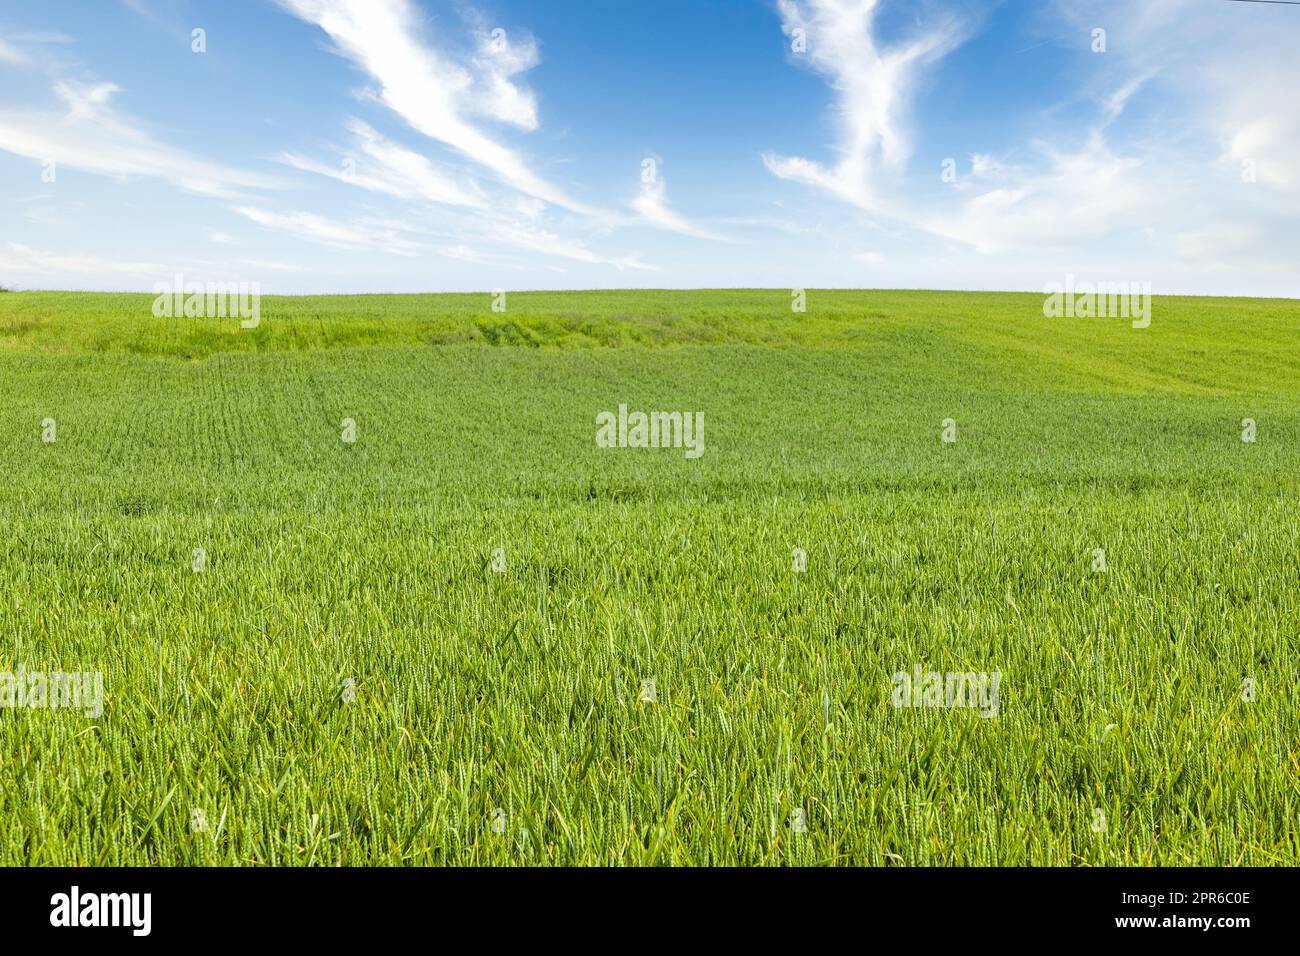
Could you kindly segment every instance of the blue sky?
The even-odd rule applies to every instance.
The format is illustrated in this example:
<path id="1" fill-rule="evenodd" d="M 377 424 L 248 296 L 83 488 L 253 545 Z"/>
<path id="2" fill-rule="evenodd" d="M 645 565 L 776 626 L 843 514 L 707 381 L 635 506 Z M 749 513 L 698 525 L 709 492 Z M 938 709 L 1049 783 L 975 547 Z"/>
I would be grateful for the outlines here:
<path id="1" fill-rule="evenodd" d="M 4 1 L 0 18 L 0 284 L 21 288 L 144 290 L 169 279 L 258 282 L 265 293 L 746 286 L 1014 289 L 1038 291 L 1072 273 L 1081 281 L 1149 281 L 1156 293 L 1300 295 L 1300 7 L 1212 0 L 500 0 L 478 4 L 436 0 L 59 0 L 30 4 Z"/>

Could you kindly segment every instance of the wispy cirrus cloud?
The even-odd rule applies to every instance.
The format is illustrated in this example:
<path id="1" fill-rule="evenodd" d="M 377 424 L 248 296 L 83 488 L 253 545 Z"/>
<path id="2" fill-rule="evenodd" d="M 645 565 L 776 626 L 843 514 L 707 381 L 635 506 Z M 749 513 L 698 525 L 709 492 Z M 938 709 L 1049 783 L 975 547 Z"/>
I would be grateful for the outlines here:
<path id="1" fill-rule="evenodd" d="M 541 224 L 548 205 L 587 215 L 603 230 L 629 221 L 572 199 L 532 171 L 523 157 L 484 132 L 474 120 L 496 121 L 529 131 L 538 128 L 536 98 L 517 78 L 538 62 L 536 41 L 525 35 L 507 36 L 503 30 L 488 27 L 479 13 L 465 9 L 472 49 L 459 56 L 423 41 L 410 0 L 280 0 L 281 5 L 303 20 L 320 26 L 333 40 L 340 54 L 351 60 L 379 83 L 378 100 L 402 117 L 414 130 L 443 144 L 494 175 L 507 190 L 486 190 L 475 181 L 454 175 L 425 156 L 388 139 L 357 119 L 348 124 L 361 159 L 352 170 L 291 154 L 279 157 L 287 165 L 401 199 L 427 201 L 447 209 L 425 232 L 444 235 L 447 240 L 424 247 L 435 254 L 467 262 L 485 262 L 484 246 L 502 254 L 522 252 L 623 269 L 652 269 L 635 254 L 611 255 Z M 666 207 L 661 193 L 639 201 L 642 219 L 663 228 L 700 235 L 706 234 Z M 318 241 L 339 241 L 339 232 L 323 222 L 304 222 L 300 217 L 264 223 Z"/>
<path id="2" fill-rule="evenodd" d="M 0 63 L 18 66 L 26 65 L 28 61 L 27 55 L 9 42 L 4 37 L 0 37 Z"/>
<path id="3" fill-rule="evenodd" d="M 68 33 L 56 30 L 35 30 L 33 31 L 24 31 L 9 35 L 9 39 L 16 43 L 42 45 L 64 45 L 76 43 L 76 39 Z"/>
<path id="4" fill-rule="evenodd" d="M 408 200 L 420 199 L 440 204 L 475 207 L 483 205 L 485 197 L 475 183 L 458 181 L 433 163 L 426 157 L 389 140 L 360 120 L 354 119 L 348 123 L 355 148 L 362 158 L 358 164 L 356 156 L 346 156 L 343 163 L 332 165 L 289 153 L 280 154 L 280 161 L 295 168 L 325 176 L 369 190 Z"/>
<path id="5" fill-rule="evenodd" d="M 59 31 L 26 31 L 0 36 L 0 63 L 20 67 L 32 66 L 36 59 L 26 47 L 33 46 L 65 45 L 75 42 L 72 37 Z"/>
<path id="6" fill-rule="evenodd" d="M 539 124 L 536 95 L 532 90 L 516 83 L 514 78 L 535 67 L 539 61 L 537 43 L 531 36 L 508 35 L 504 29 L 489 27 L 477 11 L 469 10 L 465 13 L 473 21 L 477 50 L 471 61 L 471 71 L 475 84 L 473 99 L 475 111 L 494 119 L 527 131 L 537 130 Z"/>
<path id="7" fill-rule="evenodd" d="M 940 18 L 913 39 L 885 45 L 879 16 L 884 0 L 778 0 L 784 33 L 807 44 L 795 57 L 824 77 L 835 98 L 840 160 L 832 166 L 801 157 L 763 156 L 769 171 L 782 178 L 809 185 L 911 233 L 955 242 L 989 259 L 1009 263 L 1017 256 L 1111 263 L 1107 268 L 1127 268 L 1140 256 L 1173 274 L 1191 268 L 1289 271 L 1300 252 L 1294 221 L 1300 210 L 1300 115 L 1273 91 L 1292 89 L 1300 79 L 1293 51 L 1300 38 L 1300 19 L 1223 2 L 1209 7 L 1194 0 L 1055 0 L 1036 10 L 1033 24 L 1047 38 L 1027 50 L 1054 44 L 1063 76 L 1074 81 L 1055 105 L 1035 105 L 1036 135 L 992 150 L 989 142 L 970 142 L 970 166 L 939 196 L 907 168 L 911 150 L 909 104 L 920 81 L 973 29 L 973 21 Z M 1090 49 L 1094 29 L 1104 28 L 1110 41 L 1104 54 Z"/>
<path id="8" fill-rule="evenodd" d="M 612 266 L 620 270 L 643 270 L 656 271 L 656 267 L 643 262 L 638 255 L 611 256 L 595 251 L 582 241 L 563 237 L 534 224 L 525 222 L 501 220 L 497 222 L 483 225 L 482 239 L 493 245 L 505 244 L 521 250 L 564 258 L 587 264 Z"/>
<path id="9" fill-rule="evenodd" d="M 248 275 L 251 269 L 258 273 L 300 273 L 309 271 L 301 265 L 273 260 L 245 258 L 215 260 L 185 256 L 162 262 L 131 260 L 78 252 L 48 250 L 23 243 L 0 242 L 0 267 L 8 283 L 44 288 L 52 277 L 65 287 L 105 290 L 146 288 L 156 280 L 169 279 L 179 270 L 195 280 L 205 276 L 217 281 L 227 280 L 231 275 Z"/>
<path id="10" fill-rule="evenodd" d="M 1094 241 L 1124 227 L 1151 220 L 1169 197 L 1169 190 L 1152 174 L 1148 156 L 1119 152 L 1108 142 L 1107 131 L 1151 77 L 1149 72 L 1134 76 L 1097 99 L 1095 124 L 1082 133 L 1072 150 L 1045 140 L 1032 143 L 1033 165 L 1006 164 L 986 154 L 971 154 L 968 178 L 958 186 L 958 194 L 968 197 L 936 215 L 910 214 L 918 224 L 941 236 L 961 241 L 984 253 L 1001 253 L 1027 247 L 1066 247 Z"/>
<path id="11" fill-rule="evenodd" d="M 1062 248 L 1093 242 L 1121 228 L 1134 228 L 1160 203 L 1164 191 L 1152 180 L 1141 158 L 1115 153 L 1100 135 L 1093 134 L 1074 151 L 1061 150 L 1043 143 L 1037 145 L 1045 163 L 1028 169 L 1018 167 L 1004 170 L 999 177 L 979 177 L 973 171 L 979 164 L 973 161 L 971 173 L 974 195 L 936 214 L 918 215 L 914 222 L 938 235 L 963 242 L 986 254 L 1005 253 L 1024 248 Z"/>
<path id="12" fill-rule="evenodd" d="M 1090 92 L 1071 104 L 1071 115 L 1090 103 L 1093 121 L 1067 123 L 1030 145 L 1022 162 L 1005 164 L 977 153 L 954 208 L 914 216 L 925 228 L 989 254 L 1041 249 L 1070 250 L 1073 256 L 1097 250 L 1100 239 L 1127 239 L 1154 260 L 1207 268 L 1287 270 L 1300 253 L 1294 222 L 1300 211 L 1300 117 L 1287 101 L 1269 91 L 1294 88 L 1300 78 L 1293 51 L 1300 38 L 1300 19 L 1245 9 L 1247 5 L 1217 4 L 1209 8 L 1189 0 L 1158 0 L 1137 6 L 1121 0 L 1060 0 L 1051 7 L 1053 31 L 1061 46 L 1080 48 L 1100 24 L 1111 39 L 1106 53 L 1091 58 Z M 1133 104 L 1157 107 L 1130 119 Z"/>
<path id="13" fill-rule="evenodd" d="M 880 201 L 875 176 L 882 167 L 900 168 L 910 152 L 905 113 L 921 67 L 944 56 L 961 42 L 965 30 L 957 18 L 942 19 L 916 38 L 889 48 L 882 47 L 874 28 L 880 0 L 779 0 L 782 26 L 787 36 L 800 39 L 803 52 L 795 54 L 827 79 L 837 98 L 834 110 L 840 133 L 839 162 L 829 167 L 811 159 L 764 154 L 765 165 L 775 176 L 819 188 L 869 212 L 877 209 Z"/>
<path id="14" fill-rule="evenodd" d="M 480 43 L 479 53 L 464 63 L 420 40 L 423 31 L 410 0 L 280 0 L 281 5 L 294 15 L 321 28 L 334 41 L 338 53 L 352 61 L 379 84 L 378 99 L 404 119 L 415 130 L 446 145 L 494 173 L 502 181 L 520 192 L 571 211 L 592 215 L 599 211 L 579 202 L 535 172 L 519 153 L 487 134 L 470 118 L 478 115 L 530 129 L 536 126 L 534 102 L 514 84 L 513 77 L 536 61 L 535 52 L 512 50 L 508 42 L 500 52 Z"/>
<path id="15" fill-rule="evenodd" d="M 656 166 L 652 175 L 643 175 L 639 193 L 630 204 L 633 210 L 648 224 L 660 229 L 695 238 L 717 241 L 721 241 L 722 237 L 715 233 L 690 221 L 672 208 L 667 201 L 666 184 L 663 178 L 658 174 Z M 658 162 L 653 159 L 646 162 Z"/>
<path id="16" fill-rule="evenodd" d="M 0 110 L 0 149 L 41 162 L 113 177 L 143 176 L 164 180 L 190 192 L 218 196 L 232 196 L 245 189 L 273 188 L 279 185 L 275 179 L 210 161 L 197 153 L 171 146 L 155 138 L 139 121 L 115 110 L 111 101 L 122 90 L 113 83 L 87 84 L 63 79 L 54 85 L 54 92 L 64 106 L 63 113 L 13 110 Z"/>
<path id="17" fill-rule="evenodd" d="M 505 211 L 468 210 L 438 227 L 418 225 L 402 220 L 360 217 L 344 221 L 303 210 L 275 211 L 254 205 L 234 206 L 232 210 L 266 229 L 325 246 L 355 250 L 376 250 L 386 254 L 411 257 L 429 254 L 478 264 L 493 258 L 481 250 L 490 248 L 498 258 L 509 249 L 620 269 L 654 269 L 636 255 L 612 256 L 596 251 L 581 240 L 565 237 L 528 220 L 510 217 Z"/>
<path id="18" fill-rule="evenodd" d="M 0 245 L 0 267 L 9 275 L 38 277 L 71 275 L 80 277 L 99 276 L 117 274 L 142 275 L 158 275 L 167 268 L 157 263 L 109 259 L 94 255 L 50 251 L 15 242 L 7 242 Z"/>
<path id="19" fill-rule="evenodd" d="M 232 206 L 233 211 L 268 229 L 329 246 L 348 249 L 377 248 L 389 254 L 413 258 L 425 249 L 423 244 L 409 236 L 412 229 L 404 224 L 384 220 L 360 219 L 346 222 L 307 211 L 278 212 L 255 206 Z"/>

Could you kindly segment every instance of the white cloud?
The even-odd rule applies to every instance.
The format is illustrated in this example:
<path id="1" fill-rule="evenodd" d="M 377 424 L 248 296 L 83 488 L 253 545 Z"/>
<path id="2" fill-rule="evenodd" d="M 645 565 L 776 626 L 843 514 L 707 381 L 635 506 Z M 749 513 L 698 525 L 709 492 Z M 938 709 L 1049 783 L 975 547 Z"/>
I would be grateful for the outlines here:
<path id="1" fill-rule="evenodd" d="M 0 63 L 5 63 L 16 66 L 22 66 L 28 64 L 28 59 L 26 55 L 16 47 L 9 43 L 2 37 L 0 37 Z"/>
<path id="2" fill-rule="evenodd" d="M 451 245 L 443 244 L 434 247 L 434 251 L 443 257 L 474 264 L 483 264 L 491 260 L 486 254 L 462 244 Z"/>
<path id="3" fill-rule="evenodd" d="M 488 228 L 485 238 L 492 243 L 502 243 L 527 251 L 562 257 L 589 264 L 612 266 L 620 270 L 629 269 L 654 271 L 655 267 L 642 262 L 637 255 L 614 257 L 603 255 L 594 251 L 580 241 L 565 238 L 531 224 L 503 221 Z"/>
<path id="4" fill-rule="evenodd" d="M 644 221 L 658 228 L 690 237 L 716 241 L 722 239 L 717 234 L 694 224 L 668 206 L 666 195 L 666 183 L 657 173 L 649 178 L 643 177 L 640 192 L 630 205 Z"/>
<path id="5" fill-rule="evenodd" d="M 113 83 L 85 84 L 64 80 L 55 84 L 55 92 L 66 108 L 64 114 L 22 111 L 0 111 L 0 149 L 41 162 L 53 161 L 56 165 L 116 177 L 141 176 L 163 179 L 191 192 L 228 197 L 245 188 L 271 188 L 278 184 L 272 179 L 209 161 L 199 155 L 161 143 L 130 118 L 115 111 L 110 101 L 121 90 Z"/>
<path id="6" fill-rule="evenodd" d="M 1231 96 L 1224 96 L 1216 107 L 1212 120 L 1222 149 L 1221 159 L 1234 173 L 1253 174 L 1256 183 L 1284 196 L 1288 204 L 1300 208 L 1300 162 L 1300 115 L 1294 107 L 1284 106 L 1267 97 L 1252 94 L 1245 89 Z M 1285 71 L 1274 68 L 1258 71 L 1249 81 L 1255 90 L 1270 88 L 1295 88 L 1300 82 L 1300 69 Z M 1271 86 L 1280 83 L 1285 87 Z"/>
<path id="7" fill-rule="evenodd" d="M 475 216 L 456 225 L 455 240 L 436 244 L 423 238 L 431 234 L 429 230 L 398 220 L 369 218 L 345 222 L 305 211 L 277 212 L 253 206 L 237 206 L 233 210 L 265 228 L 331 247 L 347 249 L 373 249 L 386 254 L 411 257 L 432 253 L 469 262 L 486 260 L 470 243 L 488 246 L 498 251 L 503 247 L 621 269 L 653 269 L 635 256 L 607 256 L 593 250 L 583 242 L 548 231 L 533 223 L 511 220 L 501 215 Z"/>
<path id="8" fill-rule="evenodd" d="M 353 119 L 349 124 L 357 151 L 365 158 L 346 157 L 343 162 L 335 166 L 304 158 L 295 154 L 281 154 L 280 161 L 298 169 L 322 175 L 366 189 L 404 199 L 420 199 L 443 204 L 462 206 L 480 206 L 484 200 L 482 192 L 474 183 L 459 183 L 425 157 L 387 139 L 363 122 Z"/>
<path id="9" fill-rule="evenodd" d="M 30 66 L 34 61 L 34 57 L 22 47 L 32 45 L 65 44 L 75 42 L 64 33 L 51 31 L 29 31 L 0 36 L 0 63 L 21 67 Z"/>
<path id="10" fill-rule="evenodd" d="M 878 52 L 872 20 L 878 5 L 870 0 L 779 0 L 786 32 L 806 30 L 809 62 L 834 88 L 844 133 L 839 164 L 831 169 L 807 159 L 765 157 L 773 173 L 821 187 L 846 202 L 910 229 L 960 243 L 1005 266 L 1023 268 L 1029 254 L 1075 262 L 1108 263 L 1113 271 L 1134 267 L 1181 278 L 1189 268 L 1290 271 L 1300 242 L 1293 225 L 1300 210 L 1300 115 L 1279 92 L 1300 85 L 1300 63 L 1293 54 L 1300 40 L 1300 18 L 1272 18 L 1268 29 L 1260 29 L 1259 14 L 1229 3 L 1206 9 L 1190 0 L 1157 0 L 1137 6 L 1126 0 L 1064 0 L 1040 11 L 1042 21 L 1061 45 L 1087 57 L 1088 70 L 1074 70 L 1078 87 L 1060 107 L 1041 112 L 1038 138 L 989 153 L 987 143 L 971 142 L 970 170 L 935 203 L 923 189 L 880 186 L 882 171 L 903 165 L 909 152 L 904 110 L 920 66 L 953 46 L 960 32 L 950 24 L 894 51 Z M 1090 54 L 1087 42 L 1097 24 L 1108 29 L 1108 53 Z"/>
<path id="11" fill-rule="evenodd" d="M 992 155 L 981 153 L 972 153 L 970 157 L 970 171 L 968 179 L 959 181 L 956 185 L 963 188 L 969 185 L 972 180 L 998 180 L 1007 176 L 1012 170 L 1002 161 Z"/>
<path id="12" fill-rule="evenodd" d="M 1101 127 L 1105 128 L 1114 122 L 1124 111 L 1128 103 L 1156 73 L 1152 70 L 1132 77 L 1121 86 L 1105 98 L 1102 110 L 1103 114 Z"/>
<path id="13" fill-rule="evenodd" d="M 1140 222 L 1149 235 L 1153 254 L 1167 258 L 1171 255 L 1205 267 L 1292 271 L 1300 241 L 1293 224 L 1300 211 L 1300 116 L 1282 91 L 1300 86 L 1300 63 L 1294 55 L 1300 44 L 1300 18 L 1246 4 L 1200 4 L 1192 0 L 1154 0 L 1140 5 L 1121 0 L 1058 0 L 1055 10 L 1065 28 L 1080 37 L 1098 23 L 1109 30 L 1106 76 L 1132 76 L 1112 96 L 1101 99 L 1101 126 L 1107 127 L 1150 88 L 1152 111 L 1127 123 L 1122 146 L 1104 146 L 1075 164 L 1090 167 L 1094 176 L 1060 177 L 1051 190 L 1060 208 L 1072 205 L 1078 219 L 1095 221 L 1103 211 L 1114 233 Z M 1094 139 L 1121 141 L 1113 130 L 1092 133 Z M 1120 151 L 1127 154 L 1126 169 L 1113 166 Z"/>
<path id="14" fill-rule="evenodd" d="M 502 28 L 488 28 L 482 25 L 482 17 L 477 17 L 480 23 L 477 33 L 478 51 L 472 63 L 478 75 L 480 90 L 477 95 L 476 111 L 497 120 L 531 132 L 539 126 L 536 97 L 530 89 L 520 87 L 513 81 L 514 77 L 534 67 L 538 61 L 537 43 L 531 37 L 513 38 Z"/>
<path id="15" fill-rule="evenodd" d="M 73 120 L 93 119 L 106 113 L 104 108 L 115 94 L 121 92 L 121 88 L 114 83 L 82 84 L 70 81 L 59 81 L 54 84 L 55 93 L 68 109 L 68 119 Z"/>
<path id="16" fill-rule="evenodd" d="M 1021 168 L 993 167 L 985 160 L 974 164 L 985 177 L 995 171 L 1006 184 L 981 191 L 949 210 L 919 217 L 916 223 L 941 236 L 962 241 L 985 253 L 1006 253 L 1023 247 L 1065 247 L 1093 241 L 1116 230 L 1150 222 L 1166 191 L 1139 158 L 1113 154 L 1100 131 L 1094 131 L 1077 150 L 1069 153 L 1043 143 L 1036 145 L 1045 167 L 1031 172 Z"/>
<path id="17" fill-rule="evenodd" d="M 969 179 L 958 184 L 957 195 L 977 194 L 937 214 L 906 213 L 896 207 L 892 214 L 899 219 L 911 216 L 923 229 L 968 244 L 984 254 L 1006 254 L 1022 249 L 1062 249 L 1092 242 L 1119 231 L 1134 229 L 1155 222 L 1161 205 L 1168 201 L 1170 190 L 1154 170 L 1157 165 L 1149 151 L 1140 156 L 1117 153 L 1107 140 L 1107 131 L 1155 73 L 1148 70 L 1132 76 L 1097 99 L 1095 124 L 1075 134 L 1080 139 L 1073 150 L 1045 140 L 1030 144 L 1036 163 L 1009 165 L 982 153 L 972 154 Z"/>
<path id="18" fill-rule="evenodd" d="M 22 44 L 43 44 L 63 45 L 75 43 L 75 38 L 60 31 L 28 31 L 9 35 L 12 41 Z"/>
<path id="19" fill-rule="evenodd" d="M 377 248 L 389 254 L 407 257 L 415 256 L 424 248 L 421 244 L 406 237 L 402 226 L 388 221 L 381 222 L 362 220 L 343 222 L 313 213 L 302 211 L 279 213 L 252 206 L 237 206 L 234 211 L 268 229 L 337 248 Z"/>
<path id="20" fill-rule="evenodd" d="M 778 0 L 785 33 L 793 38 L 800 30 L 807 50 L 795 54 L 828 80 L 837 97 L 835 111 L 841 137 L 839 162 L 831 168 L 806 158 L 764 154 L 766 167 L 776 176 L 820 188 L 862 209 L 874 211 L 880 203 L 875 177 L 880 167 L 900 168 L 910 153 L 905 114 L 920 67 L 945 55 L 961 41 L 962 29 L 956 20 L 942 21 L 915 39 L 887 49 L 881 47 L 875 34 L 875 18 L 880 0 Z"/>
<path id="21" fill-rule="evenodd" d="M 521 156 L 481 130 L 465 116 L 480 112 L 527 127 L 530 122 L 528 98 L 514 88 L 509 78 L 528 60 L 516 59 L 499 68 L 484 68 L 481 56 L 469 63 L 480 75 L 419 41 L 420 26 L 410 0 L 279 0 L 284 7 L 303 20 L 317 25 L 333 39 L 340 54 L 350 59 L 379 83 L 379 99 L 422 134 L 445 144 L 488 169 L 513 188 L 547 202 L 579 213 L 596 213 L 535 173 Z M 484 83 L 488 94 L 479 94 Z"/>
<path id="22" fill-rule="evenodd" d="M 281 155 L 282 163 L 404 200 L 425 200 L 448 207 L 438 228 L 449 240 L 424 249 L 461 261 L 482 263 L 486 256 L 479 248 L 510 249 L 621 269 L 650 269 L 635 255 L 605 255 L 577 239 L 562 236 L 540 224 L 549 203 L 597 218 L 604 226 L 618 224 L 614 216 L 573 201 L 529 170 L 522 158 L 485 135 L 465 117 L 482 116 L 528 130 L 537 128 L 536 98 L 514 79 L 537 63 L 537 46 L 531 37 L 510 36 L 486 25 L 480 15 L 468 10 L 476 49 L 462 63 L 417 41 L 418 32 L 409 0 L 280 0 L 293 14 L 318 25 L 334 39 L 340 53 L 354 61 L 381 84 L 379 99 L 420 132 L 444 143 L 492 172 L 515 192 L 505 196 L 488 194 L 473 180 L 462 181 L 420 154 L 388 140 L 360 120 L 349 123 L 360 157 L 354 168 L 326 164 L 294 154 Z M 305 221 L 301 214 L 277 220 L 262 212 L 267 225 L 321 242 L 367 242 L 366 230 L 328 220 Z M 661 226 L 702 234 L 660 203 L 644 209 Z"/>
<path id="23" fill-rule="evenodd" d="M 303 266 L 275 260 L 247 259 L 240 259 L 238 264 L 249 266 L 255 269 L 261 270 L 283 272 L 304 272 L 309 271 Z"/>
<path id="24" fill-rule="evenodd" d="M 760 230 L 773 231 L 796 237 L 805 237 L 818 234 L 818 230 L 816 222 L 803 222 L 777 216 L 754 215 L 756 216 L 740 216 L 722 217 L 717 220 L 720 224 Z"/>
<path id="25" fill-rule="evenodd" d="M 13 242 L 7 242 L 0 246 L 0 268 L 5 274 L 26 277 L 56 276 L 62 279 L 69 276 L 83 278 L 121 274 L 142 275 L 158 275 L 166 272 L 167 267 L 154 263 L 105 259 L 94 255 L 82 255 L 48 251 Z"/>
<path id="26" fill-rule="evenodd" d="M 1247 225 L 1228 223 L 1218 223 L 1212 228 L 1201 228 L 1180 232 L 1175 235 L 1175 251 L 1179 257 L 1194 262 L 1217 262 L 1231 259 L 1248 251 L 1258 237 L 1258 230 Z"/>

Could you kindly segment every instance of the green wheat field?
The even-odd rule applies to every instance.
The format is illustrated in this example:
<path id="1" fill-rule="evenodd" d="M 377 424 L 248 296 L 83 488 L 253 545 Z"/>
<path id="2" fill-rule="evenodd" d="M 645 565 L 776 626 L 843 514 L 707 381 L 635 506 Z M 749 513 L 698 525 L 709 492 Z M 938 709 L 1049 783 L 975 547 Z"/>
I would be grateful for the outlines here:
<path id="1" fill-rule="evenodd" d="M 0 863 L 12 865 L 1295 865 L 1300 862 L 1300 304 L 1287 300 L 1156 297 L 1149 329 L 1118 319 L 1045 319 L 1042 295 L 808 290 L 806 313 L 792 313 L 790 290 L 509 294 L 504 314 L 484 295 L 263 298 L 258 328 L 223 319 L 154 319 L 148 294 L 0 293 L 0 670 L 103 672 L 103 710 L 0 708 Z M 704 413 L 704 452 L 596 446 L 596 415 L 619 408 Z M 1000 673 L 999 711 L 892 706 L 892 674 L 914 670 Z"/>

